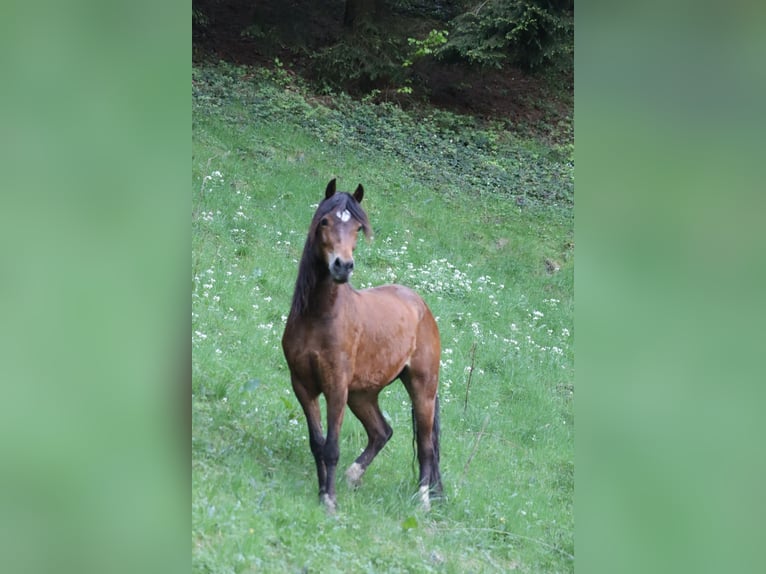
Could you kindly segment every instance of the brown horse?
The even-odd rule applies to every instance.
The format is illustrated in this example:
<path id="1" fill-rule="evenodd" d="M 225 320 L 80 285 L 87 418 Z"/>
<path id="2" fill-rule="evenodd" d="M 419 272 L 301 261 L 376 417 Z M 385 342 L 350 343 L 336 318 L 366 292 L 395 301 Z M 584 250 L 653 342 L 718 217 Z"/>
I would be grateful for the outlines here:
<path id="1" fill-rule="evenodd" d="M 353 255 L 359 230 L 369 237 L 370 227 L 367 216 L 360 205 L 364 192 L 360 184 L 353 194 L 336 191 L 336 179 L 332 179 L 326 188 L 325 197 L 314 214 L 303 251 L 291 307 L 282 341 L 283 349 L 291 374 L 292 386 L 307 418 L 311 451 L 316 461 L 320 499 L 331 513 L 336 509 L 335 473 L 339 457 L 338 441 L 346 404 L 362 423 L 368 436 L 367 447 L 345 473 L 349 484 L 355 488 L 370 463 L 394 433 L 380 411 L 377 398 L 382 389 L 398 378 L 403 382 L 412 402 L 413 424 L 420 468 L 419 491 L 422 507 L 430 509 L 430 493 L 441 494 L 442 487 L 439 466 L 439 413 L 437 391 L 440 360 L 440 339 L 436 321 L 423 300 L 412 290 L 396 284 L 358 291 L 348 283 L 354 267 Z M 323 436 L 318 396 L 325 394 L 327 406 L 327 437 Z"/>

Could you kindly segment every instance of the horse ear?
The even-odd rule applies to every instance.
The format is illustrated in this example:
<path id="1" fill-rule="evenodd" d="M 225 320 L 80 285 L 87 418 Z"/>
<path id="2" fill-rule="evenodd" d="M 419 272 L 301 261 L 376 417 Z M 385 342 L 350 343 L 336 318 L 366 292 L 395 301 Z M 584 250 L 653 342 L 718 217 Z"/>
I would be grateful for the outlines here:
<path id="1" fill-rule="evenodd" d="M 363 198 L 364 192 L 364 190 L 361 184 L 359 184 L 355 191 L 353 195 L 354 199 L 359 203 L 361 203 Z"/>
<path id="2" fill-rule="evenodd" d="M 325 199 L 327 199 L 334 195 L 336 192 L 336 178 L 333 178 L 328 184 L 326 188 L 325 195 Z"/>

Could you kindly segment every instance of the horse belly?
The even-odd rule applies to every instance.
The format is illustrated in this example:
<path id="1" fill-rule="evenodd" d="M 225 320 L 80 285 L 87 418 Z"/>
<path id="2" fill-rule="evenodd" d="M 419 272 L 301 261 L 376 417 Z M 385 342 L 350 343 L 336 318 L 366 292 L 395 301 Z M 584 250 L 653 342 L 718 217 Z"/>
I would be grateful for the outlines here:
<path id="1" fill-rule="evenodd" d="M 362 291 L 358 300 L 365 303 L 364 308 L 357 310 L 357 317 L 363 318 L 360 323 L 354 363 L 354 374 L 351 390 L 369 390 L 382 388 L 395 380 L 407 365 L 416 349 L 417 339 L 417 328 L 422 315 L 422 301 L 412 291 L 400 286 L 390 285 Z"/>
<path id="2" fill-rule="evenodd" d="M 415 347 L 415 336 L 404 339 L 394 340 L 384 345 L 370 345 L 358 350 L 355 361 L 354 376 L 351 383 L 350 390 L 370 390 L 382 388 L 392 382 L 408 364 Z"/>
<path id="3" fill-rule="evenodd" d="M 382 388 L 394 381 L 404 368 L 407 362 L 403 362 L 399 368 L 389 369 L 384 371 L 372 372 L 363 372 L 356 374 L 349 386 L 349 391 L 374 391 Z"/>

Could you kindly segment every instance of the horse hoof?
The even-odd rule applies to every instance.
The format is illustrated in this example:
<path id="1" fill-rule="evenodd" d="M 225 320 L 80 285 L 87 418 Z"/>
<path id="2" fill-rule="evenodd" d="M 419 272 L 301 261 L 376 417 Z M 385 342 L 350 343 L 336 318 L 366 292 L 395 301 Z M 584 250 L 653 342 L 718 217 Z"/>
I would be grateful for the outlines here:
<path id="1" fill-rule="evenodd" d="M 347 483 L 350 487 L 355 489 L 359 487 L 364 470 L 361 465 L 355 462 L 348 468 L 345 474 L 346 475 Z"/>
<path id="2" fill-rule="evenodd" d="M 323 494 L 320 496 L 320 500 L 329 514 L 335 514 L 337 509 L 336 501 L 327 494 Z"/>

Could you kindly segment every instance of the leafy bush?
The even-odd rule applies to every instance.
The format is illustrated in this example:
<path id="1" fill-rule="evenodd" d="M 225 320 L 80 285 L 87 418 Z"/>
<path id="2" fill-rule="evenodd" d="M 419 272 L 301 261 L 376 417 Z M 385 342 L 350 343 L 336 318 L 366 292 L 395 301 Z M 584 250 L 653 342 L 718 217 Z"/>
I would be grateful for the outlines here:
<path id="1" fill-rule="evenodd" d="M 424 57 L 436 53 L 440 47 L 447 43 L 448 30 L 431 30 L 428 35 L 424 40 L 419 40 L 415 38 L 408 38 L 408 42 L 412 50 L 411 56 L 404 61 L 403 66 L 406 67 L 412 65 L 414 59 Z"/>
<path id="2" fill-rule="evenodd" d="M 339 42 L 331 46 L 319 50 L 311 55 L 312 73 L 319 84 L 331 89 L 339 89 L 350 90 L 354 88 L 367 92 L 376 87 L 388 87 L 401 84 L 406 74 L 401 64 L 404 59 L 404 44 L 402 40 L 383 34 L 373 26 L 365 26 L 364 30 L 345 37 Z"/>
<path id="3" fill-rule="evenodd" d="M 569 0 L 489 0 L 455 18 L 452 22 L 453 27 L 449 41 L 439 52 L 440 56 L 447 59 L 456 58 L 483 65 L 499 67 L 507 61 L 530 69 L 558 61 L 565 61 L 570 68 L 573 55 L 574 22 L 573 13 L 573 2 Z"/>

